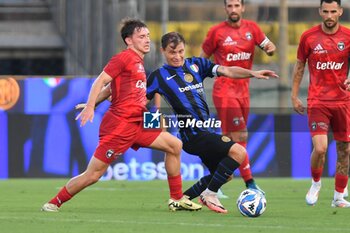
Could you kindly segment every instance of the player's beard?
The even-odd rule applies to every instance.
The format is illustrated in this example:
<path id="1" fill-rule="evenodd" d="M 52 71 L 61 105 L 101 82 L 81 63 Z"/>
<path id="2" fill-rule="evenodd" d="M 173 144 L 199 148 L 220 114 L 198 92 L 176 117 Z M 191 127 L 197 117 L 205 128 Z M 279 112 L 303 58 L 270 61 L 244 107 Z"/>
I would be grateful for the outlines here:
<path id="1" fill-rule="evenodd" d="M 236 23 L 240 21 L 241 17 L 238 15 L 230 15 L 232 16 L 228 17 L 229 21 L 233 23 Z"/>
<path id="2" fill-rule="evenodd" d="M 325 28 L 329 29 L 333 29 L 337 24 L 337 23 L 338 22 L 334 21 L 327 20 L 323 22 L 323 23 L 325 27 Z M 328 24 L 327 22 L 332 22 L 332 24 Z"/>

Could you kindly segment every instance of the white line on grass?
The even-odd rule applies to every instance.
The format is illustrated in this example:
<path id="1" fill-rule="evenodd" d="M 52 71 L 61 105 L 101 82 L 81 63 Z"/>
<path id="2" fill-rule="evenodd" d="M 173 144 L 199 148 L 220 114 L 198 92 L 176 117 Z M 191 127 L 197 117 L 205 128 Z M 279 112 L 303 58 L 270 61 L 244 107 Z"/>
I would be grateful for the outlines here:
<path id="1" fill-rule="evenodd" d="M 217 228 L 217 227 L 234 229 L 235 228 L 240 228 L 245 229 L 249 228 L 256 229 L 279 229 L 283 230 L 284 229 L 293 229 L 298 231 L 302 230 L 304 232 L 311 230 L 321 232 L 330 232 L 330 230 L 333 232 L 335 231 L 344 232 L 344 228 L 337 228 L 333 227 L 333 225 L 331 229 L 326 228 L 312 227 L 301 227 L 277 225 L 276 226 L 266 225 L 260 225 L 262 224 L 256 226 L 247 224 L 239 224 L 235 223 L 231 225 L 232 224 L 221 224 L 199 223 L 172 222 L 147 221 L 143 221 L 117 220 L 95 219 L 90 219 L 56 218 L 30 217 L 4 216 L 0 216 L 0 220 L 27 220 L 31 222 L 35 221 L 49 221 L 57 223 L 60 222 L 73 222 L 71 223 L 80 222 L 98 223 L 123 224 L 148 225 L 168 225 L 172 226 L 177 225 L 189 227 L 199 227 L 201 228 L 206 227 Z M 56 213 L 47 213 L 50 214 L 58 214 Z"/>

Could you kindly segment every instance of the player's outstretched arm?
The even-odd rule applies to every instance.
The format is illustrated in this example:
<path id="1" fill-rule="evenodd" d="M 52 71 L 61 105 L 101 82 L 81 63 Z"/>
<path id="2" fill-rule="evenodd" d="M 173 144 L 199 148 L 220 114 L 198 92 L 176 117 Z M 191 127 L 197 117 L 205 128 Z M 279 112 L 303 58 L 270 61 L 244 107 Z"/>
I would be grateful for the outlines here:
<path id="1" fill-rule="evenodd" d="M 268 70 L 260 70 L 256 71 L 250 70 L 236 66 L 226 67 L 228 66 L 219 66 L 217 70 L 218 75 L 222 76 L 221 75 L 232 78 L 250 78 L 254 77 L 260 79 L 269 79 L 270 77 L 274 78 L 278 78 L 278 76 L 274 71 Z"/>
<path id="2" fill-rule="evenodd" d="M 111 91 L 110 84 L 109 82 L 107 85 L 103 87 L 103 88 L 99 94 L 96 100 L 95 107 L 95 108 L 101 103 L 107 99 L 110 100 L 111 95 Z M 79 103 L 81 104 L 77 104 L 75 107 L 76 110 L 83 109 L 86 107 L 86 103 Z"/>
<path id="3" fill-rule="evenodd" d="M 295 111 L 300 114 L 303 114 L 305 110 L 305 108 L 302 102 L 299 98 L 299 96 L 298 98 L 300 86 L 303 76 L 305 67 L 305 63 L 298 60 L 297 61 L 293 71 L 293 75 L 291 97 L 292 105 Z"/>
<path id="4" fill-rule="evenodd" d="M 112 81 L 112 79 L 108 74 L 103 71 L 96 79 L 92 85 L 86 105 L 82 111 L 83 112 L 79 113 L 77 117 L 75 118 L 76 120 L 81 119 L 81 123 L 80 126 L 84 126 L 87 122 L 88 121 L 92 122 L 94 117 L 94 110 L 96 102 L 97 97 L 101 91 L 104 86 Z"/>

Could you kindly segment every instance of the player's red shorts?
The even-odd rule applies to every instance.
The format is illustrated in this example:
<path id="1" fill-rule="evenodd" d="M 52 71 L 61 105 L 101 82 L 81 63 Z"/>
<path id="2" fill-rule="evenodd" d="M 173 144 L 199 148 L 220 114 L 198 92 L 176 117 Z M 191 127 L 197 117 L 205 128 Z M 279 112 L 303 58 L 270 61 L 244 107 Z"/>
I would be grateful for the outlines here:
<path id="1" fill-rule="evenodd" d="M 308 113 L 308 123 L 311 135 L 313 136 L 318 135 L 322 135 L 327 134 L 330 129 L 332 130 L 333 134 L 335 140 L 339 141 L 350 142 L 350 103 L 335 104 L 329 105 L 331 104 L 323 104 L 319 103 L 317 104 L 309 104 L 307 111 Z"/>
<path id="2" fill-rule="evenodd" d="M 100 126 L 99 137 L 99 143 L 95 151 L 94 156 L 98 159 L 104 162 L 109 164 L 113 162 L 117 157 L 124 153 L 127 149 L 131 147 L 135 150 L 141 147 L 147 147 L 153 143 L 156 138 L 161 134 L 161 130 L 154 130 L 144 129 L 141 121 L 135 122 L 129 122 L 124 118 L 119 117 L 115 115 L 109 111 L 107 111 L 103 118 Z"/>
<path id="3" fill-rule="evenodd" d="M 250 101 L 249 97 L 245 98 L 232 98 L 217 96 L 213 95 L 213 101 L 217 111 L 218 116 L 222 123 L 222 130 L 224 134 L 228 132 L 234 132 L 242 130 L 246 128 L 248 119 Z"/>

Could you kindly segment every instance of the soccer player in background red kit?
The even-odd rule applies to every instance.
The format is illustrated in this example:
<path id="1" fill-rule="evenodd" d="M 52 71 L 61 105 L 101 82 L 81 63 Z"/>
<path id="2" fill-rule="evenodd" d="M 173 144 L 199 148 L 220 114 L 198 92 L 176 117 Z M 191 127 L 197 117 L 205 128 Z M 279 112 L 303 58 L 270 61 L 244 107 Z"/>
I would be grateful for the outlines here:
<path id="1" fill-rule="evenodd" d="M 302 34 L 299 45 L 297 55 L 297 61 L 294 68 L 291 98 L 294 110 L 298 113 L 303 114 L 305 110 L 302 102 L 298 97 L 301 81 L 303 77 L 306 62 L 307 62 L 310 75 L 310 79 L 308 91 L 307 105 L 308 123 L 312 138 L 313 148 L 311 156 L 311 166 L 312 184 L 306 196 L 306 203 L 309 205 L 316 205 L 321 187 L 321 179 L 328 143 L 327 132 L 331 128 L 336 142 L 337 158 L 334 197 L 330 206 L 350 208 L 350 203 L 344 199 L 344 194 L 348 180 L 350 145 L 350 94 L 347 90 L 349 81 L 347 79 L 349 67 L 350 45 L 350 30 L 339 24 L 339 18 L 343 12 L 341 5 L 341 0 L 320 0 L 319 14 L 324 22 L 308 30 Z"/>
<path id="2" fill-rule="evenodd" d="M 226 15 L 227 13 L 227 20 L 211 27 L 202 45 L 202 49 L 201 56 L 207 58 L 213 55 L 215 63 L 225 66 L 237 66 L 248 69 L 252 68 L 255 46 L 258 46 L 266 52 L 269 56 L 273 55 L 276 47 L 266 36 L 255 22 L 242 19 L 242 15 L 245 10 L 244 4 L 244 0 L 224 0 Z M 247 126 L 250 102 L 249 85 L 250 79 L 232 79 L 221 76 L 216 79 L 213 88 L 213 101 L 219 117 L 222 122 L 222 132 L 232 140 L 246 147 L 248 137 Z M 256 189 L 264 193 L 254 181 L 250 167 L 249 158 L 247 155 L 245 161 L 240 165 L 239 169 L 241 176 L 244 180 L 247 188 Z"/>
<path id="3" fill-rule="evenodd" d="M 121 35 L 128 48 L 114 56 L 104 68 L 104 69 L 94 82 L 91 88 L 86 106 L 76 119 L 81 119 L 81 126 L 84 126 L 88 121 L 92 121 L 94 117 L 94 110 L 97 96 L 105 85 L 111 82 L 112 97 L 110 108 L 105 114 L 100 125 L 99 138 L 99 143 L 91 159 L 85 172 L 69 180 L 65 186 L 60 190 L 58 194 L 42 207 L 42 211 L 57 212 L 62 204 L 68 200 L 88 186 L 96 183 L 105 172 L 110 164 L 119 156 L 131 147 L 136 150 L 140 147 L 147 147 L 160 150 L 165 152 L 165 167 L 168 177 L 168 181 L 170 192 L 170 197 L 168 205 L 169 209 L 173 211 L 180 210 L 200 210 L 201 206 L 189 200 L 182 192 L 182 180 L 180 172 L 180 155 L 182 147 L 181 141 L 167 132 L 155 131 L 148 131 L 143 129 L 143 112 L 147 111 L 146 107 L 146 75 L 143 64 L 143 58 L 150 50 L 150 44 L 149 31 L 147 27 L 142 21 L 134 19 L 124 19 L 121 31 Z"/>

